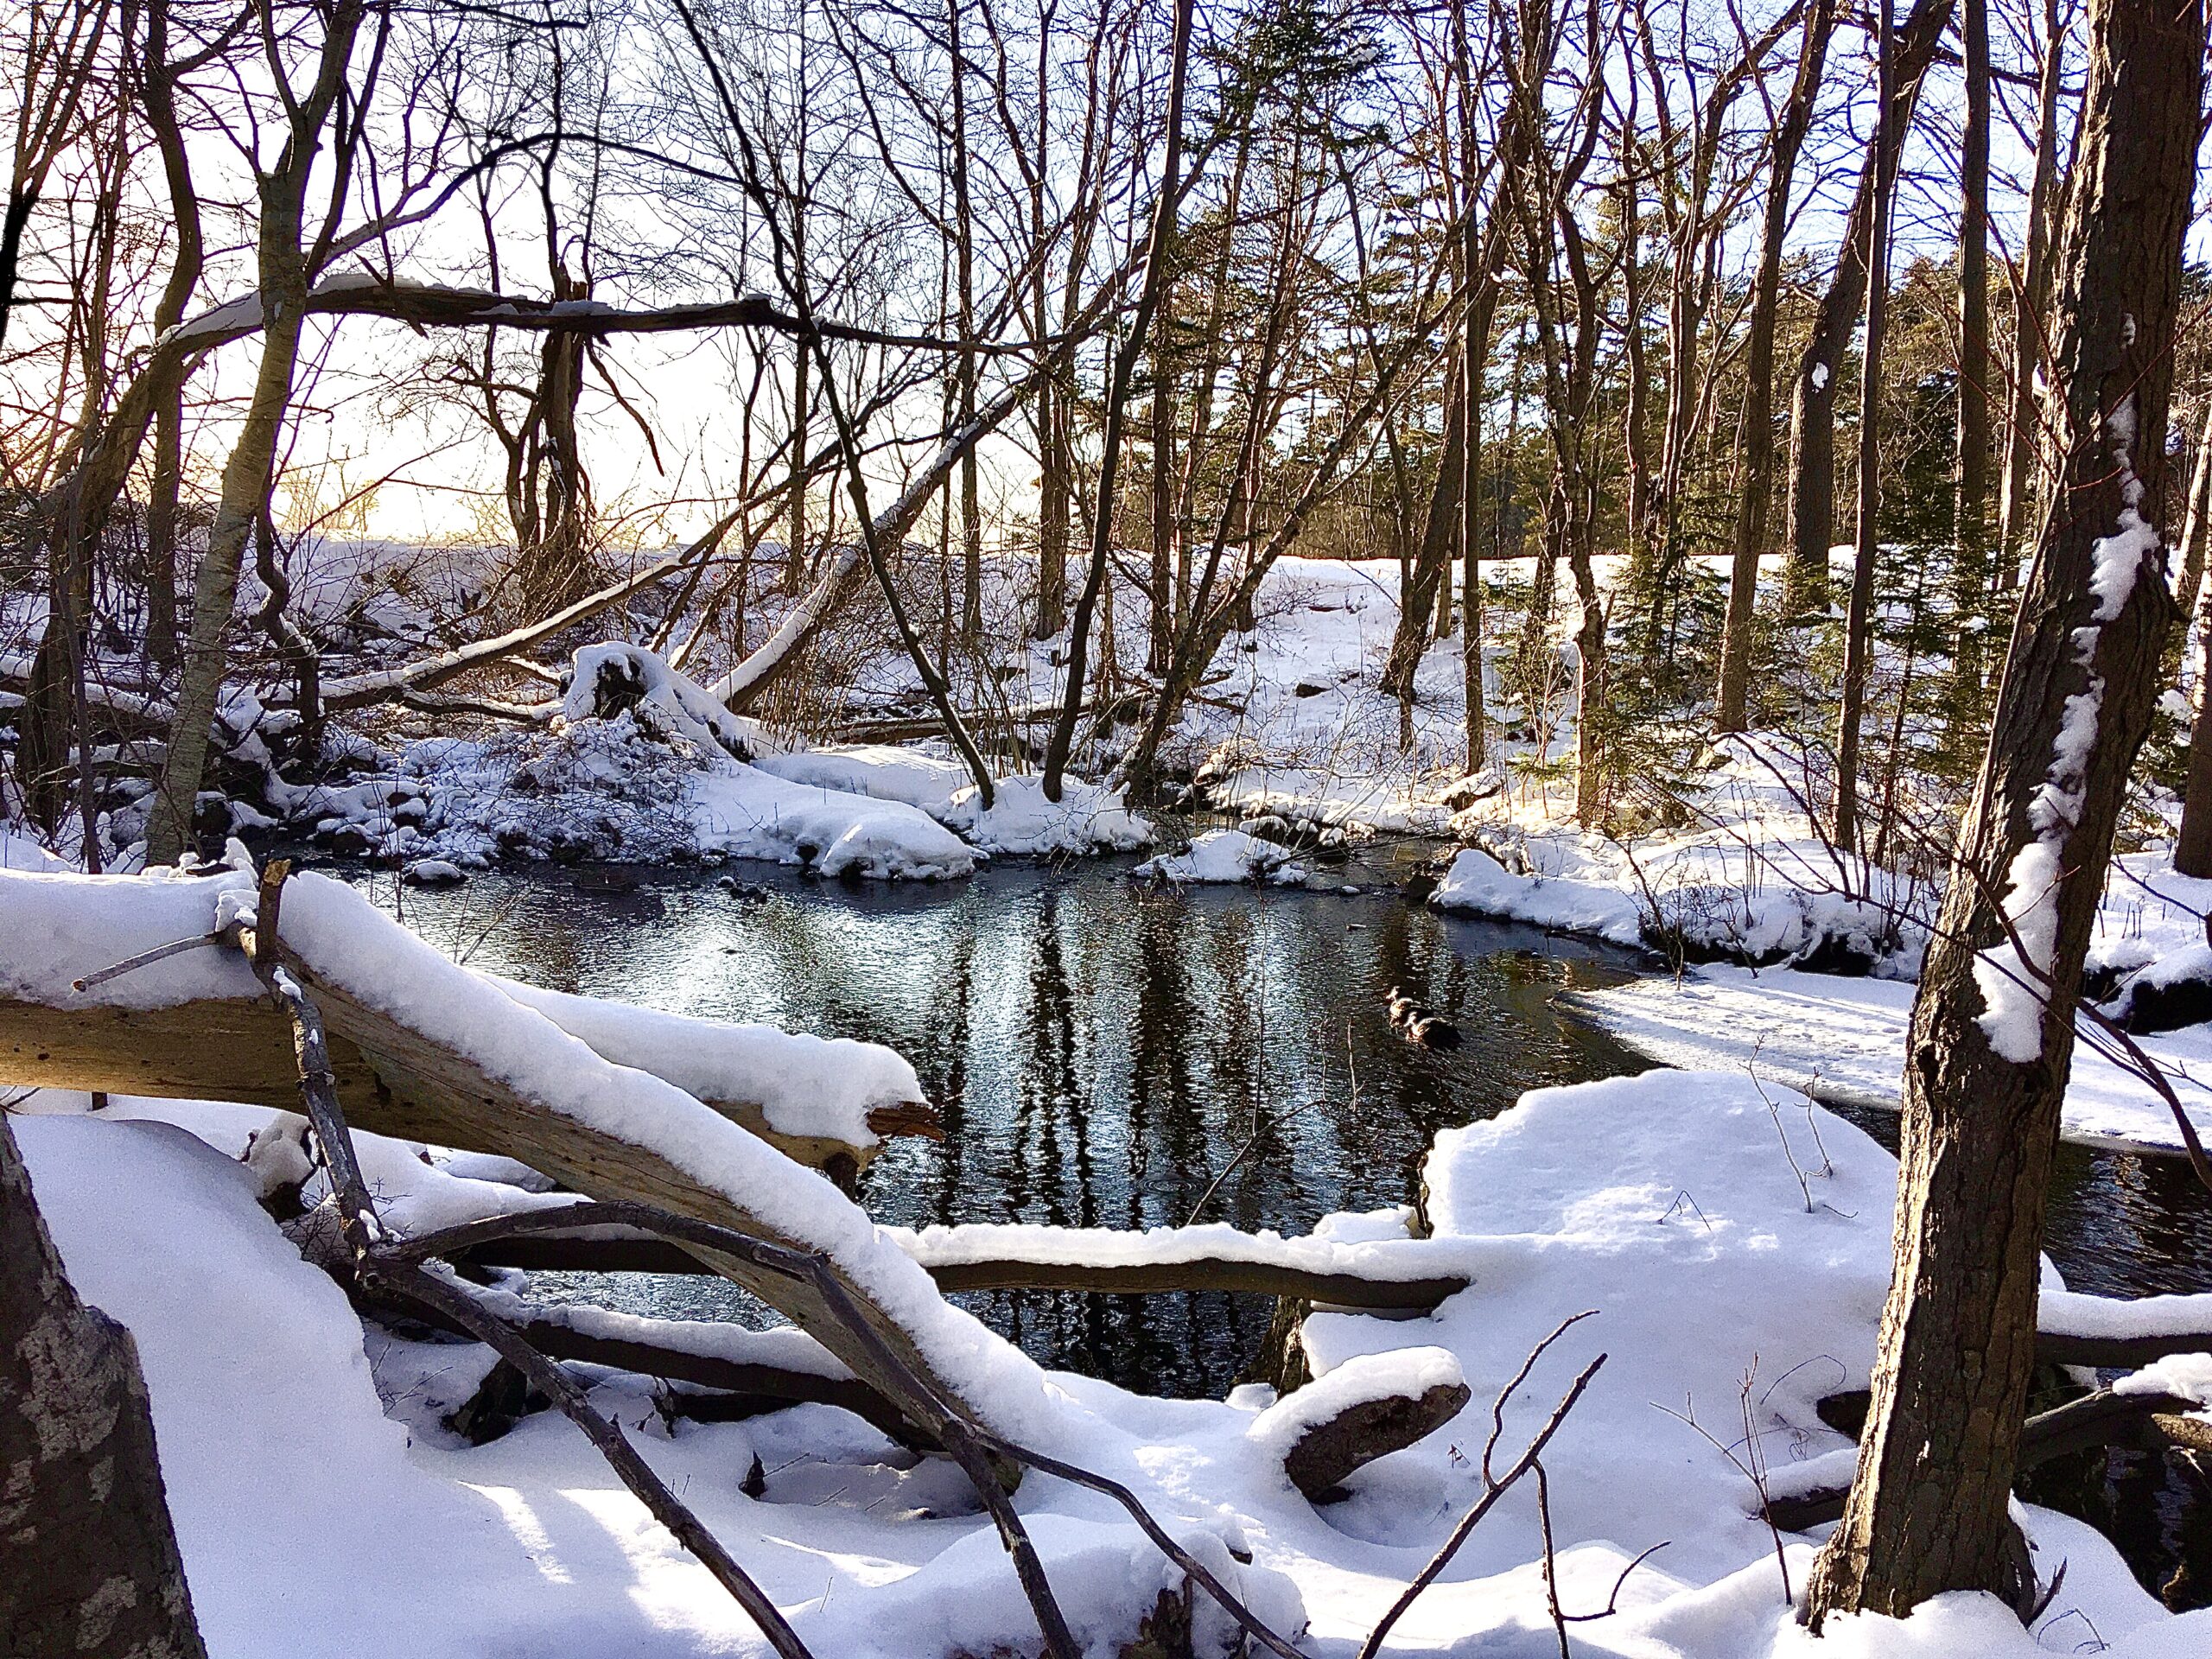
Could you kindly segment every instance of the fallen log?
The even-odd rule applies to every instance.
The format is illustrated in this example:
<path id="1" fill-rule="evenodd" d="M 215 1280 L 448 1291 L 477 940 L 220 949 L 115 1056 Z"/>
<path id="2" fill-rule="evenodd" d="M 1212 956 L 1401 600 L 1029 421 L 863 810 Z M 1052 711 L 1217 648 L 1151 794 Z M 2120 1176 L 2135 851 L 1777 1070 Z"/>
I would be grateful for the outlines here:
<path id="1" fill-rule="evenodd" d="M 718 1391 L 718 1420 L 727 1421 L 804 1403 L 828 1404 L 852 1413 L 917 1450 L 939 1450 L 937 1440 L 906 1421 L 893 1403 L 855 1378 L 758 1359 L 743 1359 L 684 1346 L 675 1322 L 625 1317 L 620 1336 L 589 1328 L 594 1308 L 524 1309 L 518 1319 L 495 1305 L 488 1309 L 531 1348 L 550 1358 L 588 1363 Z M 431 1309 L 413 1304 L 405 1309 L 409 1316 L 454 1335 L 470 1335 L 462 1325 Z"/>
<path id="2" fill-rule="evenodd" d="M 214 1100 L 296 1109 L 297 1084 L 289 1022 L 280 1007 L 266 997 L 201 998 L 146 1008 L 98 1005 L 61 1007 L 0 995 L 0 1084 L 173 1098 Z M 342 1033 L 332 1033 L 331 1058 L 353 1122 L 371 1133 L 483 1152 L 506 1150 L 480 1137 L 437 1089 L 417 1078 L 429 1093 L 420 1096 L 396 1089 Z M 864 1121 L 876 1139 L 869 1142 L 779 1129 L 760 1102 L 704 1096 L 707 1104 L 802 1164 L 827 1170 L 849 1165 L 854 1173 L 879 1154 L 887 1141 L 904 1135 L 942 1138 L 942 1121 L 925 1102 L 889 1103 L 869 1109 Z M 681 1053 L 665 1048 L 660 1055 L 632 1050 L 604 1057 L 663 1076 Z M 689 1021 L 705 1033 L 714 1029 L 708 1021 Z M 591 1044 L 593 1033 L 572 1033 Z"/>
<path id="3" fill-rule="evenodd" d="M 1142 1263 L 1071 1264 L 1009 1258 L 955 1263 L 922 1262 L 943 1290 L 1057 1289 L 1115 1294 L 1141 1294 L 1191 1291 L 1212 1291 L 1286 1297 L 1329 1307 L 1354 1308 L 1364 1313 L 1416 1314 L 1431 1311 L 1446 1298 L 1468 1287 L 1469 1280 L 1448 1275 L 1398 1281 L 1361 1277 L 1354 1273 L 1323 1273 L 1290 1266 L 1203 1256 L 1183 1261 Z"/>
<path id="4" fill-rule="evenodd" d="M 943 1437 L 949 1414 L 978 1408 L 944 1373 L 929 1343 L 943 1324 L 918 1303 L 901 1313 L 884 1305 L 848 1264 L 796 1230 L 823 1230 L 868 1273 L 893 1282 L 881 1246 L 832 1191 L 805 1192 L 803 1177 L 755 1191 L 781 1160 L 752 1138 L 713 1133 L 720 1120 L 670 1083 L 607 1063 L 535 1012 L 443 959 L 334 880 L 307 875 L 281 887 L 282 867 L 271 866 L 259 901 L 281 890 L 288 901 L 270 938 L 257 937 L 251 912 L 232 915 L 224 937 L 247 952 L 264 980 L 287 976 L 314 1005 L 330 1036 L 353 1043 L 389 1095 L 427 1112 L 436 1126 L 425 1138 L 503 1153 L 595 1199 L 651 1206 L 715 1237 L 744 1238 L 744 1249 L 683 1240 L 703 1262 L 812 1335 L 855 1376 L 892 1400 L 921 1428 Z M 788 1259 L 809 1264 L 801 1273 L 777 1265 Z"/>
<path id="5" fill-rule="evenodd" d="M 947 1292 L 1022 1289 L 1065 1290 L 1109 1294 L 1147 1294 L 1211 1291 L 1286 1297 L 1381 1314 L 1424 1313 L 1467 1286 L 1468 1281 L 1452 1277 L 1392 1281 L 1217 1258 L 1145 1264 L 1077 1265 L 1009 1259 L 950 1264 L 921 1262 L 940 1289 Z M 693 1274 L 707 1271 L 683 1249 L 647 1238 L 566 1237 L 512 1238 L 469 1253 L 472 1265 L 540 1270 Z"/>
<path id="6" fill-rule="evenodd" d="M 1325 1272 L 1287 1262 L 1214 1255 L 1173 1256 L 1149 1261 L 1077 1263 L 1008 1255 L 953 1262 L 937 1261 L 899 1229 L 887 1229 L 889 1236 L 914 1255 L 944 1292 L 1042 1289 L 1110 1294 L 1151 1294 L 1205 1291 L 1267 1295 L 1382 1315 L 1423 1313 L 1470 1285 L 1470 1280 L 1452 1274 L 1401 1279 L 1365 1276 L 1351 1271 Z M 509 1238 L 472 1250 L 467 1258 L 473 1265 L 540 1270 L 695 1274 L 706 1270 L 683 1249 L 652 1239 L 569 1235 Z M 1255 1247 L 1286 1243 L 1247 1235 Z M 1147 1235 L 1122 1235 L 1141 1243 Z"/>
<path id="7" fill-rule="evenodd" d="M 2194 1402 L 2169 1395 L 2099 1389 L 2025 1421 L 2021 1432 L 2017 1468 L 2022 1472 L 2056 1458 L 2107 1446 L 2129 1444 L 2171 1420 L 2171 1437 L 2193 1446 L 2212 1446 L 2212 1427 L 2190 1414 L 2201 1409 Z M 1768 1500 L 1764 1516 L 1780 1530 L 1796 1532 L 1841 1518 L 1849 1488 L 1834 1487 Z"/>

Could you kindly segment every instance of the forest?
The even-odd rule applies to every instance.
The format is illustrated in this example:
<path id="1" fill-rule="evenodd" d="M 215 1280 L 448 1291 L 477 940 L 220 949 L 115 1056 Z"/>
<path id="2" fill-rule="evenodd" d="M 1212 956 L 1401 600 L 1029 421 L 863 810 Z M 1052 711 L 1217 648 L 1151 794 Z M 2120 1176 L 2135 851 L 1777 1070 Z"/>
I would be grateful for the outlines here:
<path id="1" fill-rule="evenodd" d="M 2212 259 L 2202 222 L 2203 0 L 0 0 L 0 1656 L 736 1655 L 802 1659 L 1574 1659 L 2212 1658 Z"/>

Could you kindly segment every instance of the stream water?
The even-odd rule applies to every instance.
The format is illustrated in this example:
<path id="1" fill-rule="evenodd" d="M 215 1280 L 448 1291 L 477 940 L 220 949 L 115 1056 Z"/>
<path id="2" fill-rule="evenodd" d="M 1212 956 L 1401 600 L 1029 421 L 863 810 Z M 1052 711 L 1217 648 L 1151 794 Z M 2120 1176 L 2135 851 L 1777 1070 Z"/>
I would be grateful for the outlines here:
<path id="1" fill-rule="evenodd" d="M 1640 1071 L 1648 1062 L 1551 1007 L 1555 990 L 1597 988 L 1652 969 L 1635 954 L 1503 925 L 1446 917 L 1398 895 L 1426 849 L 1382 848 L 1337 871 L 1356 893 L 1224 887 L 1161 891 L 1129 880 L 1130 860 L 992 865 L 957 885 L 841 885 L 756 864 L 729 866 L 737 894 L 700 869 L 489 871 L 456 889 L 421 893 L 370 878 L 416 931 L 474 964 L 543 984 L 686 1013 L 880 1041 L 908 1056 L 949 1128 L 944 1141 L 899 1141 L 862 1177 L 862 1201 L 885 1222 L 1015 1221 L 1125 1228 L 1205 1219 L 1301 1233 L 1326 1213 L 1408 1203 L 1436 1131 L 1505 1110 L 1525 1090 Z M 1128 1297 L 1008 1291 L 956 1298 L 1042 1362 L 1167 1395 L 1220 1395 L 1254 1357 L 1273 1310 L 1267 1299 L 1207 1293 Z M 2063 1147 L 2046 1248 L 2073 1287 L 2125 1296 L 2212 1289 L 2212 1201 L 2178 1160 Z M 2201 1526 L 2200 1478 L 2171 1459 L 2120 1451 L 2039 1472 L 2036 1495 L 2103 1526 L 2154 1589 L 2183 1562 L 2212 1581 L 2212 1529 Z M 536 1288 L 668 1317 L 761 1319 L 766 1312 L 715 1278 L 543 1274 Z M 1388 1027 L 1383 1000 L 1395 984 L 1448 1016 L 1466 1039 L 1457 1051 L 1433 1052 L 1405 1044 Z M 1867 1112 L 1860 1124 L 1894 1151 L 1895 1117 Z"/>
<path id="2" fill-rule="evenodd" d="M 1553 1011 L 1553 992 L 1616 984 L 1650 965 L 1632 954 L 1506 925 L 1447 917 L 1397 895 L 1423 849 L 1390 847 L 1335 870 L 1357 893 L 1223 887 L 1161 891 L 1128 880 L 1129 860 L 993 865 L 961 884 L 840 885 L 753 863 L 729 867 L 751 895 L 733 895 L 702 870 L 488 872 L 457 889 L 397 894 L 409 925 L 471 963 L 538 983 L 697 1014 L 876 1040 L 906 1054 L 947 1121 L 945 1141 L 899 1141 L 863 1177 L 863 1201 L 886 1222 L 1019 1221 L 1126 1229 L 1202 1218 L 1301 1233 L 1328 1212 L 1408 1203 L 1436 1131 L 1505 1110 L 1526 1089 L 1637 1071 L 1648 1064 L 1605 1035 Z M 1219 1393 L 1250 1358 L 1269 1312 L 1262 1300 L 1217 1295 L 1110 1298 L 1040 1291 L 963 1299 L 1042 1361 L 1166 1395 Z M 2117 1294 L 2212 1289 L 2212 1205 L 2181 1162 L 2064 1147 L 2047 1247 L 2073 1287 Z M 1382 1004 L 1395 984 L 1447 1015 L 1466 1039 L 1457 1051 L 1406 1045 L 1389 1028 Z M 637 1311 L 726 1314 L 736 1292 L 706 1279 L 619 1287 Z M 1896 1119 L 1868 1112 L 1861 1125 L 1894 1148 Z"/>

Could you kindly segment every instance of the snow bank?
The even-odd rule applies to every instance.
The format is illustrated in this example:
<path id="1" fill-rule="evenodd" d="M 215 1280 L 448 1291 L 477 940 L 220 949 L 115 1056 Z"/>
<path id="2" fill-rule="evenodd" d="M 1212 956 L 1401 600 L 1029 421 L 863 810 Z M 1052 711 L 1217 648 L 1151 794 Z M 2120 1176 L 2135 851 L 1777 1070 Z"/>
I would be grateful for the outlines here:
<path id="1" fill-rule="evenodd" d="M 1288 886 L 1301 885 L 1308 880 L 1306 868 L 1292 861 L 1294 855 L 1287 849 L 1239 830 L 1222 830 L 1202 833 L 1182 853 L 1158 855 L 1136 867 L 1134 876 L 1178 884 L 1217 884 L 1256 882 Z"/>
<path id="2" fill-rule="evenodd" d="M 901 804 L 795 784 L 725 753 L 648 728 L 632 707 L 608 719 L 578 719 L 558 730 L 507 733 L 480 741 L 441 737 L 410 745 L 398 759 L 399 775 L 325 792 L 314 805 L 316 839 L 337 849 L 474 868 L 508 858 L 660 862 L 746 857 L 809 867 L 826 875 L 929 879 L 966 875 L 975 868 L 974 851 L 925 813 Z"/>
<path id="3" fill-rule="evenodd" d="M 952 796 L 943 820 L 983 851 L 1008 855 L 1051 855 L 1133 850 L 1148 844 L 1154 837 L 1150 823 L 1128 810 L 1124 792 L 1072 779 L 1064 779 L 1062 800 L 1056 804 L 1045 799 L 1039 779 L 1024 776 L 996 779 L 992 806 L 982 807 L 980 791 L 970 785 Z"/>
<path id="4" fill-rule="evenodd" d="M 1150 843 L 1154 832 L 1148 822 L 1128 810 L 1124 793 L 1073 779 L 1065 779 L 1061 802 L 1046 801 L 1038 778 L 1018 776 L 995 779 L 993 804 L 986 810 L 967 766 L 956 760 L 922 750 L 880 745 L 835 746 L 762 760 L 760 768 L 790 781 L 910 805 L 922 810 L 985 854 L 1041 856 L 1131 850 Z"/>
<path id="5" fill-rule="evenodd" d="M 1915 985 L 1895 982 L 1808 974 L 1782 968 L 1757 971 L 1717 965 L 1692 970 L 1679 980 L 1649 978 L 1605 990 L 1575 993 L 1565 1006 L 1590 1018 L 1656 1061 L 1679 1065 L 1755 1067 L 1762 1078 L 1800 1090 L 1827 1091 L 1861 1104 L 1894 1107 L 1899 1096 Z M 2067 1139 L 2086 1145 L 2171 1152 L 2183 1144 L 2169 1109 L 2139 1080 L 2079 1043 L 2075 1046 L 2061 1131 Z M 2146 1053 L 2162 1063 L 2201 1135 L 2212 1138 L 2212 1090 L 2196 1078 L 2212 1077 L 2212 1028 L 2201 1027 L 2139 1039 Z"/>
<path id="6" fill-rule="evenodd" d="M 0 822 L 0 868 L 35 872 L 57 872 L 68 870 L 70 866 L 48 851 L 46 848 L 29 835 Z"/>
<path id="7" fill-rule="evenodd" d="M 1471 847 L 1459 852 L 1429 899 L 1433 906 L 1588 935 L 1623 944 L 1638 944 L 1643 936 L 1643 917 L 1637 903 L 1619 891 L 1563 878 L 1548 878 L 1540 874 L 1513 874 L 1487 852 Z"/>

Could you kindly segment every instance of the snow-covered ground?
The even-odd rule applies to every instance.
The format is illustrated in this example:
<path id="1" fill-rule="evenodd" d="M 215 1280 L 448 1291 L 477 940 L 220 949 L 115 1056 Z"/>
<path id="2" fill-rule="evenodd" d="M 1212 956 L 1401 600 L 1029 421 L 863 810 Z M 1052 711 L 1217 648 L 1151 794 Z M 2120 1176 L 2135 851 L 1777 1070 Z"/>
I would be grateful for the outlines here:
<path id="1" fill-rule="evenodd" d="M 1628 1575 L 1613 1616 L 1573 1626 L 1576 1651 L 1662 1659 L 1810 1655 L 1955 1659 L 2076 1650 L 2091 1632 L 2128 1659 L 2212 1652 L 2212 1615 L 2166 1616 L 2089 1529 L 2040 1510 L 2024 1512 L 2045 1579 L 2067 1564 L 2062 1591 L 2031 1634 L 1985 1598 L 1948 1597 L 1906 1621 L 1846 1620 L 1816 1647 L 1798 1630 L 1744 1463 L 1764 1462 L 1779 1486 L 1847 1446 L 1812 1409 L 1821 1395 L 1864 1383 L 1887 1278 L 1893 1161 L 1859 1131 L 1815 1108 L 1771 1109 L 1741 1074 L 1657 1074 L 1532 1094 L 1505 1116 L 1440 1135 L 1427 1169 L 1432 1240 L 1408 1240 L 1403 1211 L 1332 1218 L 1316 1243 L 1421 1255 L 1475 1281 L 1427 1319 L 1316 1314 L 1305 1339 L 1321 1389 L 1351 1395 L 1463 1375 L 1475 1402 L 1446 1428 L 1352 1476 L 1348 1500 L 1316 1510 L 1281 1475 L 1285 1409 L 1262 1387 L 1221 1402 L 1154 1401 L 1067 1373 L 1045 1378 L 1031 1430 L 1055 1449 L 1125 1482 L 1267 1618 L 1319 1658 L 1349 1655 L 1478 1495 L 1488 1406 L 1545 1333 L 1587 1308 L 1506 1405 L 1509 1459 L 1581 1370 L 1605 1357 L 1545 1459 L 1566 1610 L 1597 1612 L 1639 1551 L 1668 1546 Z M 239 1659 L 321 1650 L 315 1632 L 359 1633 L 410 1655 L 759 1653 L 761 1639 L 556 1414 L 537 1414 L 492 1444 L 470 1448 L 438 1423 L 489 1364 L 485 1351 L 372 1333 L 258 1207 L 256 1172 L 237 1160 L 257 1111 L 169 1102 L 16 1119 L 43 1209 L 79 1289 L 133 1329 L 144 1366 L 187 1569 L 212 1651 Z M 588 1370 L 598 1403 L 633 1429 L 649 1459 L 767 1587 L 818 1655 L 859 1659 L 1034 1650 L 1033 1627 L 992 1529 L 947 1465 L 916 1461 L 855 1418 L 810 1405 L 734 1424 L 668 1423 L 639 1379 Z M 1389 1652 L 1552 1655 L 1532 1488 L 1505 1499 L 1395 1630 Z M 1110 1503 L 1033 1473 L 1016 1497 L 1071 1624 L 1099 1654 L 1113 1654 L 1174 1573 Z M 452 1172 L 380 1153 L 367 1136 L 372 1168 L 426 1192 L 463 1185 Z M 1802 1593 L 1811 1540 L 1787 1548 L 1791 1591 Z M 1201 1619 L 1198 1651 L 1225 1652 L 1219 1619 Z M 980 1351 L 1004 1345 L 970 1323 Z"/>
<path id="2" fill-rule="evenodd" d="M 1687 971 L 1679 980 L 1654 976 L 1609 989 L 1574 993 L 1568 1004 L 1663 1065 L 1748 1070 L 1770 1084 L 1867 1104 L 1895 1106 L 1899 1096 L 1915 985 L 1897 982 L 1714 965 Z M 2149 1086 L 2083 1043 L 2076 1042 L 2065 1103 L 2063 1135 L 2084 1144 L 2179 1150 L 2183 1141 L 2170 1109 Z M 2202 1135 L 2212 1139 L 2212 1027 L 2200 1027 L 2135 1039 L 2166 1073 Z"/>

